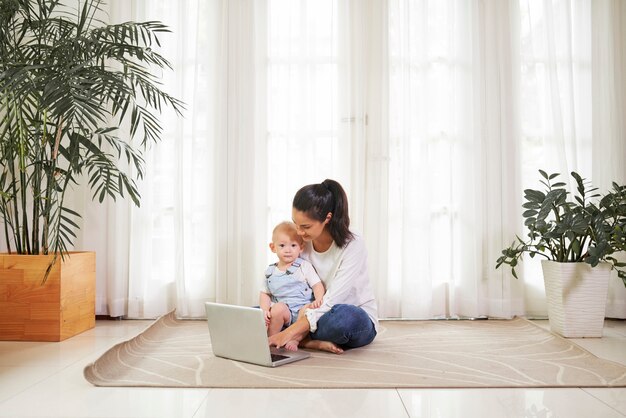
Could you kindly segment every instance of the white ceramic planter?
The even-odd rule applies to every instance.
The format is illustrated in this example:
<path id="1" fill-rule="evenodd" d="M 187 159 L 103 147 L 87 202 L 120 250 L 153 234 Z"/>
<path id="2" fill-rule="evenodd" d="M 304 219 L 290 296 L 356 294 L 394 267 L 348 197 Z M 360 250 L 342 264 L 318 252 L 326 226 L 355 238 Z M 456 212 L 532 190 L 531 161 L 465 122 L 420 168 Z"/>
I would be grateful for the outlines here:
<path id="1" fill-rule="evenodd" d="M 542 265 L 548 308 L 549 323 L 552 331 L 569 338 L 594 337 L 602 337 L 609 280 L 611 269 L 610 263 L 601 263 L 592 268 L 588 263 L 565 263 L 543 260 Z"/>

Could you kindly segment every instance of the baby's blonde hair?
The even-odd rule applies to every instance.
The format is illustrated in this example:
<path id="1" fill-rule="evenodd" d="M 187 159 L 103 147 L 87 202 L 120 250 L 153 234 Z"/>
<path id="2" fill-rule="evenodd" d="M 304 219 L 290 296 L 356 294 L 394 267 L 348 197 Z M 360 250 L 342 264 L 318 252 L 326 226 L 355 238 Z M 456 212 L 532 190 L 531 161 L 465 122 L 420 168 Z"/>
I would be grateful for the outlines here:
<path id="1" fill-rule="evenodd" d="M 304 242 L 301 236 L 297 234 L 296 226 L 293 222 L 287 221 L 283 221 L 275 226 L 272 233 L 272 241 L 274 242 L 278 233 L 284 233 L 288 235 L 292 240 L 298 242 L 302 246 Z"/>

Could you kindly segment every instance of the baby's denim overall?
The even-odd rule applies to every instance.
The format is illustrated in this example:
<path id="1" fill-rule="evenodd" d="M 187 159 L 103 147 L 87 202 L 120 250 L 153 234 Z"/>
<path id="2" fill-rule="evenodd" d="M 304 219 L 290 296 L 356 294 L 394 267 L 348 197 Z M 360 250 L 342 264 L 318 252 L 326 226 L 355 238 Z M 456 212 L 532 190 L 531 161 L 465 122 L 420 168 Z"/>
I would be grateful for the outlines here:
<path id="1" fill-rule="evenodd" d="M 295 275 L 300 267 L 303 260 L 298 257 L 284 273 L 276 269 L 277 263 L 270 265 L 265 272 L 267 288 L 271 294 L 272 301 L 285 303 L 289 308 L 291 312 L 291 323 L 295 322 L 299 311 L 304 305 L 313 301 L 313 295 L 311 287 L 304 281 L 299 280 Z"/>

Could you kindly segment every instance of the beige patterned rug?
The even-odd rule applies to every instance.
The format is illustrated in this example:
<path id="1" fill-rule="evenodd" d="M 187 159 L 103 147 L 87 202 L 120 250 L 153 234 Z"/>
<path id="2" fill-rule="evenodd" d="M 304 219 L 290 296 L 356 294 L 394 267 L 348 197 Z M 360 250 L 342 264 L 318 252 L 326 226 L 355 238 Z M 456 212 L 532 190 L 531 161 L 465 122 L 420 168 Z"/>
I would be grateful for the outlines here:
<path id="1" fill-rule="evenodd" d="M 311 358 L 274 369 L 213 357 L 206 321 L 179 320 L 171 313 L 159 319 L 137 337 L 113 347 L 84 370 L 85 378 L 95 385 L 104 386 L 200 387 L 239 388 L 412 388 L 525 387 L 597 387 L 626 386 L 626 366 L 598 358 L 570 341 L 553 334 L 524 319 L 473 321 L 382 321 L 377 339 L 367 347 L 348 351 L 341 355 L 312 352 Z"/>

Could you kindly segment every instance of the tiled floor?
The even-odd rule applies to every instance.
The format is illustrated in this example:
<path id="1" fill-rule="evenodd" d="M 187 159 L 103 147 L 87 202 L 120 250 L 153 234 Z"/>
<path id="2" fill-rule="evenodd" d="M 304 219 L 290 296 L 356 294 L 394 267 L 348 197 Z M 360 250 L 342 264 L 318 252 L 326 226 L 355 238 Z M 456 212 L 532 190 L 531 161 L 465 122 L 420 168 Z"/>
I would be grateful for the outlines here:
<path id="1" fill-rule="evenodd" d="M 287 416 L 324 418 L 337 417 L 445 417 L 481 418 L 530 417 L 601 418 L 626 417 L 626 388 L 612 389 L 503 389 L 351 390 L 261 390 L 130 388 L 96 388 L 83 379 L 82 372 L 84 366 L 114 344 L 134 336 L 148 325 L 151 321 L 98 321 L 96 328 L 61 343 L 0 342 L 0 417 L 264 417 Z M 603 339 L 574 340 L 579 344 L 600 357 L 626 364 L 626 321 L 608 320 L 606 324 Z M 547 321 L 536 321 L 541 325 L 547 327 Z"/>

